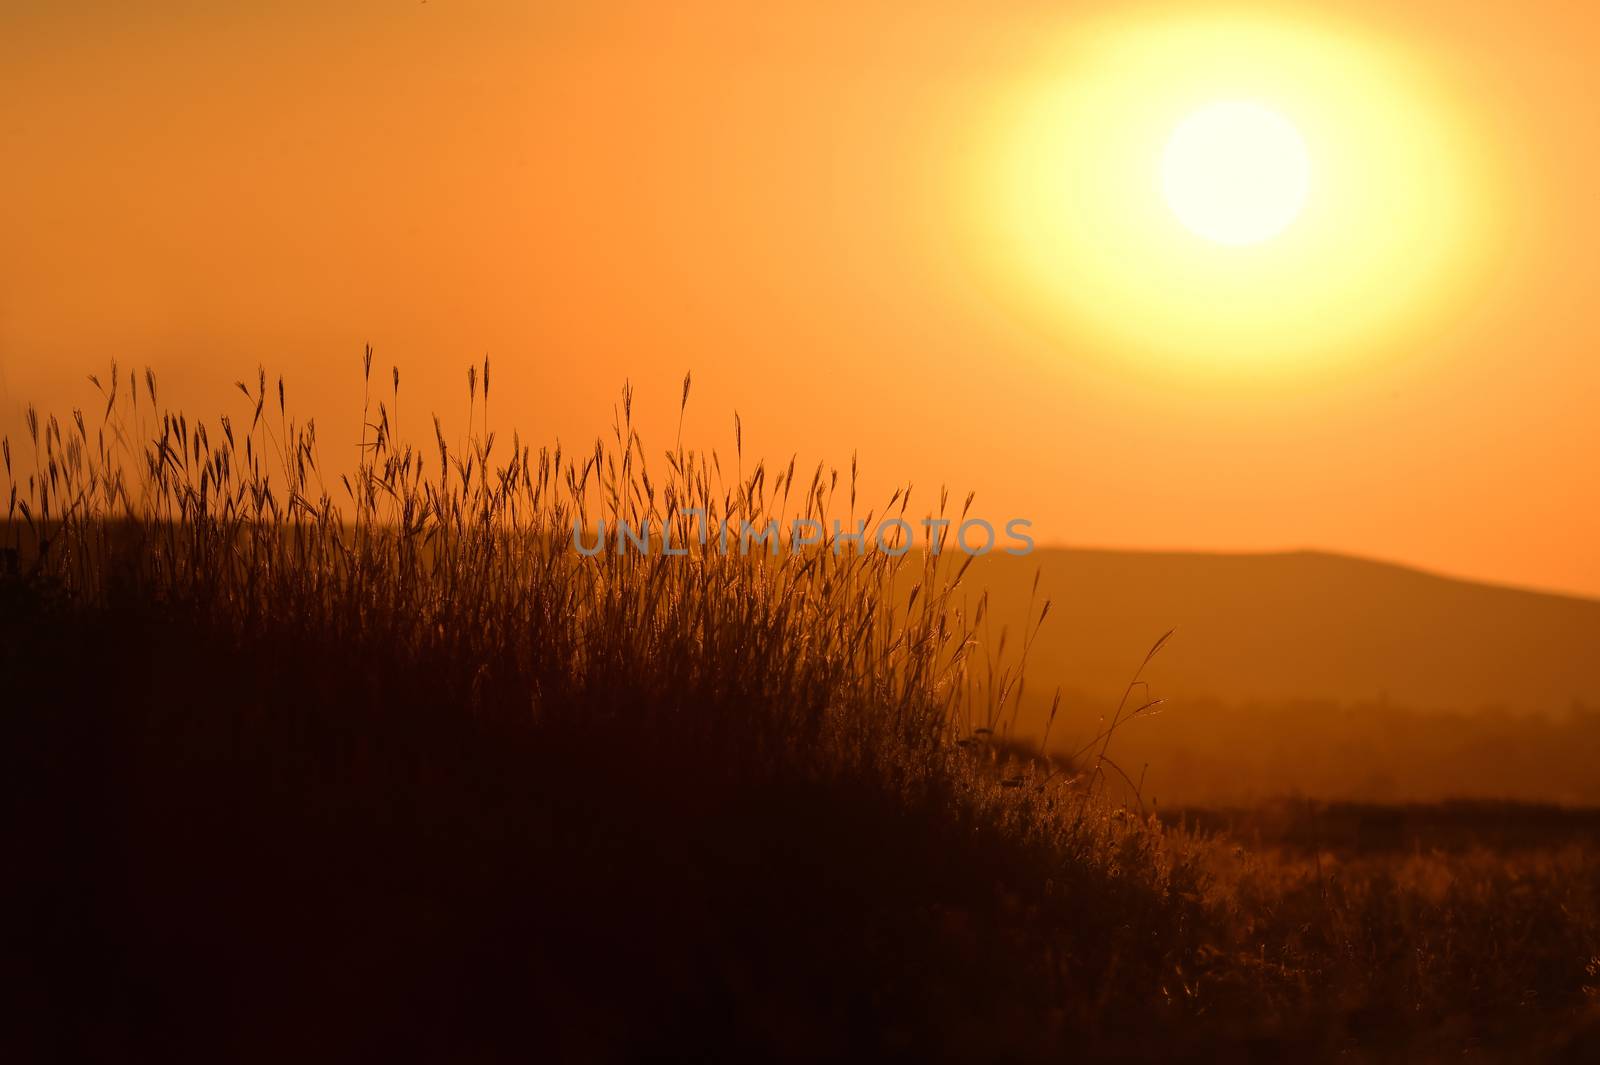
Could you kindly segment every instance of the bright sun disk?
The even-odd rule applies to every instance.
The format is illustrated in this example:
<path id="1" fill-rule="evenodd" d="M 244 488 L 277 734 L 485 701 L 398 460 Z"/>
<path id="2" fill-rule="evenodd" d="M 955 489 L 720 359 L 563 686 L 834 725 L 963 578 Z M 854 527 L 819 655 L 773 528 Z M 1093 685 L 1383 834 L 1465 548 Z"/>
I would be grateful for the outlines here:
<path id="1" fill-rule="evenodd" d="M 1160 183 L 1166 203 L 1188 230 L 1219 244 L 1239 246 L 1258 243 L 1281 233 L 1303 210 L 1310 186 L 1310 161 L 1304 140 L 1294 126 L 1279 114 L 1251 100 L 1223 100 L 1206 105 L 1185 118 L 1173 132 L 1161 157 Z"/>

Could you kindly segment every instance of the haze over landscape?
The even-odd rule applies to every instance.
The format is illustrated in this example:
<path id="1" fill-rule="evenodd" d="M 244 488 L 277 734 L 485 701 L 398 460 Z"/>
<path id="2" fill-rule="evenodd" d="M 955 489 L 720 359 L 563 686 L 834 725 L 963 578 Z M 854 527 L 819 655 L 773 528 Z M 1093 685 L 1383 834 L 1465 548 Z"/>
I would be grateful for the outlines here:
<path id="1" fill-rule="evenodd" d="M 1148 646 L 1168 630 L 1172 636 L 1140 675 L 1150 684 L 1143 696 L 1163 699 L 1160 715 L 1126 730 L 1118 741 L 1126 760 L 1145 774 L 1150 794 L 1168 805 L 1238 802 L 1288 795 L 1355 800 L 1429 800 L 1495 797 L 1547 802 L 1600 803 L 1592 756 L 1600 732 L 1600 601 L 1454 580 L 1393 565 L 1324 553 L 1224 554 L 1045 549 L 1028 558 L 980 558 L 969 571 L 974 587 L 988 590 L 997 620 L 1024 618 L 1035 578 L 1053 593 L 1052 614 L 1031 645 L 1025 697 L 1014 726 L 1024 736 L 1044 737 L 1053 689 L 1063 690 L 1062 712 L 1050 731 L 1052 751 L 1068 754 L 1105 725 Z"/>

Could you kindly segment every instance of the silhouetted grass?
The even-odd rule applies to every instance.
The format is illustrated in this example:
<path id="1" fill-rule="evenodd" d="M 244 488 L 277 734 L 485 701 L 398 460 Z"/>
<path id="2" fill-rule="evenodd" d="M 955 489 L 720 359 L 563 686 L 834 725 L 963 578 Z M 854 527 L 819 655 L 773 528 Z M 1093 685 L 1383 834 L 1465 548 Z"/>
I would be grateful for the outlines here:
<path id="1" fill-rule="evenodd" d="M 751 1060 L 842 1056 L 1023 1060 L 1119 1054 L 1171 1058 L 1308 1053 L 1437 1056 L 1470 1048 L 1507 1057 L 1578 1049 L 1600 947 L 1600 863 L 1591 849 L 1334 865 L 1332 857 L 1262 856 L 1171 828 L 1105 798 L 1112 726 L 1073 763 L 1031 758 L 1004 735 L 1021 693 L 1014 663 L 983 643 L 985 600 L 966 610 L 960 555 L 808 552 L 578 555 L 571 527 L 666 518 L 692 543 L 691 507 L 737 523 L 856 512 L 854 475 L 778 469 L 676 448 L 647 462 L 625 393 L 610 440 L 576 456 L 485 435 L 417 450 L 392 425 L 398 372 L 368 412 L 359 468 L 338 476 L 322 469 L 314 425 L 292 422 L 282 386 L 244 385 L 246 416 L 200 423 L 158 408 L 154 377 L 131 382 L 111 373 L 100 418 L 30 419 L 28 473 L 6 443 L 12 488 L 3 614 L 5 804 L 12 860 L 5 951 L 21 1023 L 6 1031 L 22 1058 L 612 1060 L 659 1056 Z M 474 411 L 488 403 L 488 363 L 468 378 Z M 877 513 L 909 514 L 909 489 Z"/>

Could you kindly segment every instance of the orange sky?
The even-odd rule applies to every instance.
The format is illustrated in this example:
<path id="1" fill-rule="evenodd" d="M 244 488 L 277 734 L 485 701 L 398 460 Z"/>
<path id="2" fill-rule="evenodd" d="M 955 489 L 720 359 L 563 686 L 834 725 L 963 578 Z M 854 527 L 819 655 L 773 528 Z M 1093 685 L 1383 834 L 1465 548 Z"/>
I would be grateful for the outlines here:
<path id="1" fill-rule="evenodd" d="M 1600 14 L 1571 3 L 1356 2 L 1336 6 L 1266 5 L 1370 36 L 1419 64 L 1500 171 L 1497 260 L 1443 314 L 1352 356 L 1343 373 L 1183 376 L 1095 336 L 1039 328 L 976 266 L 961 228 L 974 192 L 964 179 L 992 102 L 1092 15 L 1159 19 L 1158 7 L 994 1 L 932 4 L 556 3 L 10 3 L 0 21 L 0 428 L 15 436 L 27 400 L 58 410 L 93 403 L 85 375 L 111 360 L 156 366 L 167 400 L 207 414 L 243 403 L 230 385 L 266 362 L 323 426 L 327 447 L 354 435 L 361 344 L 403 371 L 402 416 L 431 406 L 460 424 L 467 361 L 495 359 L 496 422 L 578 444 L 603 429 L 624 378 L 658 426 L 673 426 L 683 370 L 697 380 L 686 436 L 724 447 L 737 408 L 749 450 L 846 462 L 856 448 L 872 482 L 977 488 L 982 513 L 1031 518 L 1042 542 L 1242 550 L 1313 546 L 1392 559 L 1465 576 L 1600 595 L 1600 266 Z"/>

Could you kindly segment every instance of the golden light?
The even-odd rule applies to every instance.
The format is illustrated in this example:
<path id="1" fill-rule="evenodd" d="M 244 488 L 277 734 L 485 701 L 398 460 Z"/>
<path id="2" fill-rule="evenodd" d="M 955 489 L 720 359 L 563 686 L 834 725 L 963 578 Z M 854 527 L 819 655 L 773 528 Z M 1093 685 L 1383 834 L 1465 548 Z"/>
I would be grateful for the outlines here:
<path id="1" fill-rule="evenodd" d="M 1074 354 L 1149 365 L 1163 373 L 1253 381 L 1350 369 L 1364 359 L 1407 349 L 1445 321 L 1492 257 L 1491 166 L 1427 65 L 1396 47 L 1317 24 L 1248 15 L 1118 18 L 1096 26 L 1067 25 L 984 114 L 962 198 L 967 206 L 969 256 L 991 298 Z"/>
<path id="2" fill-rule="evenodd" d="M 1167 204 L 1186 227 L 1203 238 L 1227 245 L 1250 245 L 1276 236 L 1296 219 L 1304 206 L 1310 183 L 1310 159 L 1300 133 L 1285 118 L 1253 100 L 1226 100 L 1212 103 L 1191 114 L 1176 128 L 1163 153 L 1160 171 L 1161 185 Z"/>

